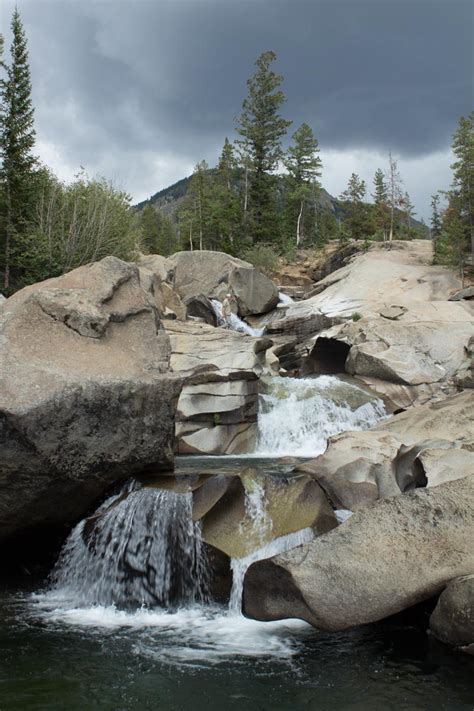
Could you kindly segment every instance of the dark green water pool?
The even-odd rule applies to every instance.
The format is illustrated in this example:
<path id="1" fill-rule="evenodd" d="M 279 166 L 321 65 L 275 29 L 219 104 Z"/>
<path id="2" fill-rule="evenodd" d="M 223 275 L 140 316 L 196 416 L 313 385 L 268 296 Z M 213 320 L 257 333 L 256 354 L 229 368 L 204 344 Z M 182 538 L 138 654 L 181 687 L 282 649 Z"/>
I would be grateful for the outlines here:
<path id="1" fill-rule="evenodd" d="M 76 609 L 57 598 L 11 587 L 0 592 L 0 711 L 26 711 L 158 709 L 162 711 L 267 710 L 288 711 L 348 709 L 356 711 L 447 710 L 471 711 L 474 707 L 474 666 L 472 658 L 450 652 L 417 628 L 386 623 L 337 634 L 320 633 L 297 621 L 285 623 L 257 623 L 230 615 L 226 610 L 188 610 L 169 615 L 142 611 L 127 613 L 108 608 Z"/>

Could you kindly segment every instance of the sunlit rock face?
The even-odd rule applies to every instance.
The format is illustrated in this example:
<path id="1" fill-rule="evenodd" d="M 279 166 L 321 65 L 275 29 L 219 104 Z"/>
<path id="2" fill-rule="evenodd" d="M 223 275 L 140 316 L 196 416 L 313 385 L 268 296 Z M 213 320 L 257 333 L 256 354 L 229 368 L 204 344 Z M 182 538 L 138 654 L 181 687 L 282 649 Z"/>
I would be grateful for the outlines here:
<path id="1" fill-rule="evenodd" d="M 272 620 L 298 616 L 322 630 L 339 630 L 379 620 L 429 598 L 441 591 L 449 580 L 474 572 L 474 551 L 472 544 L 474 533 L 474 477 L 470 476 L 435 487 L 384 499 L 355 514 L 337 528 L 301 547 L 250 566 L 244 580 L 243 613 L 255 619 Z"/>
<path id="2" fill-rule="evenodd" d="M 181 386 L 181 379 L 169 373 L 170 341 L 160 322 L 156 307 L 140 284 L 138 268 L 111 256 L 99 262 L 79 268 L 61 277 L 27 287 L 5 302 L 0 316 L 1 379 L 0 398 L 2 457 L 0 463 L 0 536 L 6 536 L 37 524 L 68 523 L 77 519 L 111 483 L 148 468 L 165 469 L 173 465 L 174 413 Z"/>

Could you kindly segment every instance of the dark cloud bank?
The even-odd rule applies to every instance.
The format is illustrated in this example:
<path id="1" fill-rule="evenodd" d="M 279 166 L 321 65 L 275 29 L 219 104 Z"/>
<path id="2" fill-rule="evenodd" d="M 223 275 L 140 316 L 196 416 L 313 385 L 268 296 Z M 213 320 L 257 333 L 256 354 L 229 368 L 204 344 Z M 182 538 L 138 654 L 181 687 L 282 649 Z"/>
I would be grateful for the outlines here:
<path id="1" fill-rule="evenodd" d="M 56 148 L 66 164 L 90 166 L 114 174 L 132 191 L 143 191 L 143 175 L 156 175 L 145 162 L 157 159 L 163 167 L 167 160 L 179 170 L 205 157 L 213 161 L 225 135 L 233 136 L 233 117 L 239 113 L 246 83 L 259 52 L 272 48 L 278 55 L 277 69 L 285 76 L 284 88 L 288 99 L 283 112 L 297 124 L 304 120 L 312 125 L 323 149 L 393 151 L 402 158 L 410 159 L 447 149 L 459 116 L 470 111 L 472 104 L 472 3 L 464 0 L 305 0 L 234 0 L 112 1 L 20 0 L 19 5 L 29 40 L 39 139 Z M 2 2 L 2 31 L 6 32 L 13 3 Z M 163 168 L 163 184 L 149 184 L 148 195 L 164 185 L 173 171 Z"/>

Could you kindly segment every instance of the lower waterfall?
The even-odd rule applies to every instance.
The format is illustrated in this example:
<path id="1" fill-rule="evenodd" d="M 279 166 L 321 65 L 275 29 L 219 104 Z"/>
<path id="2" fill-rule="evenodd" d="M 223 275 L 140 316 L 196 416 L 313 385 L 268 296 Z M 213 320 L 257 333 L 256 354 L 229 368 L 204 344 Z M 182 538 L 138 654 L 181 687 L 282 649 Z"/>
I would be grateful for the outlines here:
<path id="1" fill-rule="evenodd" d="M 161 606 L 167 608 L 174 606 L 206 601 L 207 593 L 206 563 L 199 524 L 192 521 L 192 494 L 178 494 L 171 491 L 149 488 L 137 488 L 136 484 L 125 486 L 121 493 L 108 499 L 93 516 L 80 522 L 70 534 L 51 576 L 52 587 L 82 604 L 109 605 L 125 608 Z"/>

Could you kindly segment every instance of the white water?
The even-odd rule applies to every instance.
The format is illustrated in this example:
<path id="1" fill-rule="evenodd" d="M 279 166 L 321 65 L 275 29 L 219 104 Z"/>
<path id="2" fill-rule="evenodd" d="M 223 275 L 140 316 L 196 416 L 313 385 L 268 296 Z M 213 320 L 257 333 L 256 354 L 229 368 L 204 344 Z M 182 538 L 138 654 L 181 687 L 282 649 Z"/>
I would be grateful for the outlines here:
<path id="1" fill-rule="evenodd" d="M 279 305 L 286 306 L 291 304 L 295 301 L 288 295 L 280 291 L 279 294 Z"/>
<path id="2" fill-rule="evenodd" d="M 315 533 L 312 528 L 306 528 L 274 539 L 260 548 L 254 551 L 242 558 L 233 558 L 231 564 L 233 575 L 233 582 L 229 606 L 230 612 L 234 614 L 240 614 L 242 603 L 243 582 L 245 574 L 249 566 L 254 562 L 275 556 L 310 541 L 314 539 Z"/>
<path id="3" fill-rule="evenodd" d="M 198 552 L 199 533 L 192 522 L 188 499 L 190 495 L 179 495 L 147 488 L 123 492 L 129 496 L 121 501 L 121 494 L 108 500 L 98 511 L 102 518 L 94 522 L 96 531 L 84 540 L 87 519 L 76 527 L 63 550 L 53 576 L 52 590 L 32 597 L 34 614 L 50 625 L 78 627 L 86 631 L 108 630 L 118 633 L 127 630 L 139 633 L 135 649 L 136 653 L 172 664 L 196 666 L 218 663 L 227 658 L 237 659 L 246 657 L 288 659 L 297 651 L 301 636 L 312 632 L 310 626 L 299 620 L 265 623 L 244 618 L 241 613 L 243 579 L 248 566 L 258 560 L 278 554 L 314 539 L 314 531 L 309 528 L 275 539 L 244 558 L 232 560 L 233 583 L 228 610 L 204 603 L 202 575 L 196 574 L 196 561 L 189 558 L 190 551 Z M 146 596 L 140 605 L 139 600 L 143 592 L 143 579 L 132 589 L 123 573 L 123 560 L 131 546 L 143 568 L 150 563 L 152 551 L 154 567 L 164 575 L 161 583 L 154 579 L 154 600 Z M 269 521 L 263 487 L 254 486 L 247 497 L 246 512 L 255 528 L 266 530 Z M 189 584 L 181 586 L 187 591 L 178 608 L 165 609 L 151 605 L 171 599 L 171 585 L 165 569 L 176 569 L 178 563 L 178 572 Z M 172 519 L 184 536 L 172 536 L 175 548 L 171 548 L 170 527 L 162 523 L 163 518 L 169 523 Z M 153 538 L 154 544 L 139 551 L 136 544 L 144 537 Z M 135 603 L 135 610 L 117 608 L 131 592 L 133 596 L 126 601 Z M 186 576 L 186 567 L 191 563 L 196 584 L 190 586 Z M 138 509 L 149 513 L 137 519 Z M 143 530 L 140 523 L 148 518 L 147 529 Z M 162 503 L 167 504 L 173 515 L 168 514 Z"/>
<path id="4" fill-rule="evenodd" d="M 260 395 L 258 419 L 258 443 L 254 455 L 273 457 L 288 455 L 303 457 L 315 457 L 325 451 L 329 437 L 344 431 L 365 429 L 375 424 L 386 415 L 383 401 L 376 398 L 370 399 L 363 390 L 355 385 L 347 383 L 333 376 L 318 376 L 320 377 L 299 379 L 274 377 L 266 381 L 267 393 Z"/>
<path id="5" fill-rule="evenodd" d="M 217 318 L 217 322 L 218 326 L 226 326 L 232 330 L 256 337 L 262 336 L 264 332 L 264 328 L 257 329 L 253 328 L 244 321 L 236 314 L 231 313 L 226 318 L 223 314 L 223 310 L 222 303 L 216 299 L 210 299 Z"/>
<path id="6" fill-rule="evenodd" d="M 206 575 L 200 527 L 191 521 L 192 495 L 132 486 L 106 502 L 94 516 L 80 523 L 68 539 L 52 578 L 52 589 L 32 598 L 34 614 L 49 625 L 78 627 L 94 635 L 98 629 L 133 635 L 135 653 L 175 665 L 200 667 L 204 664 L 217 664 L 226 659 L 257 658 L 290 659 L 300 648 L 302 638 L 312 634 L 312 628 L 302 621 L 292 620 L 270 623 L 245 619 L 241 613 L 243 581 L 247 568 L 256 561 L 273 556 L 312 540 L 315 534 L 310 527 L 274 540 L 245 557 L 231 560 L 233 583 L 228 610 L 206 603 Z M 369 399 L 361 389 L 329 376 L 303 380 L 272 378 L 261 401 L 259 455 L 315 455 L 325 449 L 327 437 L 343 430 L 368 427 L 386 414 L 381 401 Z M 246 518 L 261 535 L 262 541 L 273 525 L 267 513 L 264 490 L 257 481 L 247 488 Z M 341 523 L 352 513 L 339 510 L 336 515 Z"/>
<path id="7" fill-rule="evenodd" d="M 51 576 L 52 587 L 77 604 L 96 605 L 115 605 L 120 607 L 161 606 L 168 608 L 173 605 L 202 601 L 206 598 L 207 583 L 200 524 L 192 522 L 192 494 L 179 494 L 164 490 L 126 486 L 119 495 L 111 497 L 99 508 L 94 516 L 80 522 L 70 534 Z"/>

